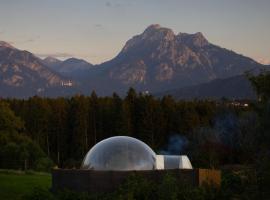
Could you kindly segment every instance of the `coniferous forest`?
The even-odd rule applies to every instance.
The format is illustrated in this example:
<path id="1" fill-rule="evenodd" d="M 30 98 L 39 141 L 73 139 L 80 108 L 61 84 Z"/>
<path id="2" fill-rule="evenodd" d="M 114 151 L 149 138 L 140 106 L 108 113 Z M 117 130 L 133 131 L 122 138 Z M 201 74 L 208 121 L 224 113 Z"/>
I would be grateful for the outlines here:
<path id="1" fill-rule="evenodd" d="M 116 94 L 109 97 L 98 97 L 95 92 L 88 96 L 79 95 L 68 98 L 44 98 L 36 96 L 28 99 L 0 99 L 0 168 L 13 169 L 48 171 L 55 166 L 63 168 L 78 168 L 89 149 L 98 142 L 109 137 L 119 135 L 126 135 L 140 139 L 153 148 L 157 153 L 162 152 L 178 154 L 188 154 L 194 167 L 217 168 L 223 170 L 223 178 L 222 187 L 225 187 L 228 194 L 246 195 L 246 199 L 259 198 L 264 199 L 270 195 L 267 187 L 270 183 L 270 175 L 269 171 L 270 163 L 270 106 L 269 102 L 270 94 L 270 74 L 265 74 L 249 78 L 258 94 L 258 101 L 245 101 L 245 103 L 223 99 L 218 101 L 204 100 L 196 100 L 190 101 L 176 100 L 169 96 L 158 98 L 140 93 L 131 88 L 123 99 Z M 172 140 L 180 142 L 175 147 L 170 144 Z"/>
<path id="2" fill-rule="evenodd" d="M 149 95 L 137 94 L 135 90 L 130 89 L 124 99 L 114 94 L 110 97 L 97 97 L 94 91 L 90 97 L 82 96 L 76 96 L 69 98 L 48 99 L 39 97 L 33 97 L 26 100 L 19 100 L 15 99 L 7 100 L 1 100 L 1 106 L 6 115 L 11 115 L 7 119 L 11 129 L 20 137 L 25 137 L 39 147 L 41 151 L 57 165 L 60 167 L 78 167 L 87 151 L 96 143 L 108 137 L 119 135 L 126 135 L 140 139 L 146 143 L 158 152 L 159 151 L 167 148 L 167 143 L 171 136 L 177 135 L 183 137 L 187 140 L 193 136 L 195 130 L 198 131 L 202 128 L 213 127 L 215 123 L 214 119 L 219 118 L 224 106 L 210 101 L 196 101 L 188 102 L 175 100 L 169 96 L 159 99 Z M 225 118 L 238 115 L 241 110 L 228 106 L 224 109 L 228 112 L 228 116 L 220 116 Z M 7 159 L 11 159 L 15 168 L 23 167 L 8 155 Z M 26 163 L 31 156 L 25 157 Z"/>

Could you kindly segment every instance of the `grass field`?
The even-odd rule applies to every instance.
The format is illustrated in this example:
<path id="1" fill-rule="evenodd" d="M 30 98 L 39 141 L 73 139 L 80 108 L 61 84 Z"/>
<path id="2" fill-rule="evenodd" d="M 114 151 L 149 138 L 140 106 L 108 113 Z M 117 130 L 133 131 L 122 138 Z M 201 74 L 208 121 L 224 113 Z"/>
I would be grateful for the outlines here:
<path id="1" fill-rule="evenodd" d="M 26 173 L 19 171 L 4 170 L 0 170 L 0 200 L 18 200 L 24 195 L 30 192 L 35 187 L 50 188 L 51 186 L 51 175 L 47 173 L 42 173 L 30 172 Z"/>

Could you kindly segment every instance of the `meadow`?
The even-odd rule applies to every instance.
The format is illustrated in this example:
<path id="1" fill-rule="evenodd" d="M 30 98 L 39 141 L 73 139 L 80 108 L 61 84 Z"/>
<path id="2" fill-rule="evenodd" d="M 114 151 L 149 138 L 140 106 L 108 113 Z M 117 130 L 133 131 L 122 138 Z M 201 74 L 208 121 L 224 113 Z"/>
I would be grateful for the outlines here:
<path id="1" fill-rule="evenodd" d="M 34 188 L 38 187 L 39 188 L 49 189 L 51 185 L 51 175 L 48 173 L 28 172 L 9 170 L 0 170 L 0 199 L 3 200 L 17 200 L 21 199 L 21 197 L 31 192 Z"/>

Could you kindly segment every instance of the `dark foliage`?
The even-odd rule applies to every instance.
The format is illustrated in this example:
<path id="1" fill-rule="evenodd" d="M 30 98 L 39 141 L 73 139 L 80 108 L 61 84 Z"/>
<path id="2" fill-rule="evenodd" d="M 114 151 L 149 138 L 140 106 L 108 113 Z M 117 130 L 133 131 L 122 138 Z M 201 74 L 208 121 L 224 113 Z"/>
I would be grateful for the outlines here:
<path id="1" fill-rule="evenodd" d="M 95 199 L 104 200 L 150 200 L 154 199 L 159 200 L 176 200 L 180 199 L 187 200 L 203 200 L 226 199 L 222 191 L 214 187 L 205 185 L 205 186 L 197 188 L 198 187 L 192 187 L 184 184 L 179 184 L 175 178 L 169 174 L 168 174 L 163 177 L 162 183 L 156 183 L 150 180 L 147 180 L 142 177 L 135 175 L 129 177 L 124 184 L 121 185 L 118 190 L 112 193 L 102 194 L 98 194 L 78 193 L 70 191 L 61 191 L 57 193 L 53 194 L 47 190 L 47 191 L 40 188 L 37 188 L 29 194 L 24 196 L 24 199 L 35 200 L 41 200 L 46 199 L 47 195 L 48 199 L 61 200 L 97 200 Z"/>
<path id="2" fill-rule="evenodd" d="M 28 168 L 39 170 L 46 171 L 50 170 L 52 166 L 52 162 L 46 155 L 42 150 L 38 144 L 25 134 L 23 133 L 24 129 L 24 125 L 20 118 L 16 117 L 13 112 L 6 103 L 0 102 L 0 168 L 19 169 L 27 170 Z"/>
<path id="3" fill-rule="evenodd" d="M 166 96 L 161 99 L 157 99 L 150 95 L 137 94 L 135 90 L 130 89 L 126 97 L 122 100 L 116 93 L 111 97 L 99 97 L 93 92 L 91 96 L 76 96 L 69 98 L 65 98 L 49 99 L 37 97 L 33 97 L 27 100 L 19 100 L 15 99 L 7 100 L 1 100 L 6 102 L 17 116 L 24 122 L 24 135 L 30 138 L 38 144 L 46 154 L 49 157 L 60 167 L 75 167 L 79 166 L 84 156 L 89 149 L 98 142 L 105 138 L 118 135 L 128 135 L 139 139 L 150 145 L 154 150 L 158 151 L 165 148 L 172 135 L 184 136 L 190 139 L 192 131 L 201 127 L 210 127 L 221 106 L 215 102 L 194 100 L 189 102 L 183 101 L 176 101 L 171 96 Z M 234 113 L 233 108 L 226 108 Z"/>

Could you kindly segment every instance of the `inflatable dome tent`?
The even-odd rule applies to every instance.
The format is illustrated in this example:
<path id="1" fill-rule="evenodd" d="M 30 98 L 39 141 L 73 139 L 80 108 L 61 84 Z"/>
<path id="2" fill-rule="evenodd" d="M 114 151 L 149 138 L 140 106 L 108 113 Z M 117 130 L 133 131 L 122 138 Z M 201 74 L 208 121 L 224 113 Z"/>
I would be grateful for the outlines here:
<path id="1" fill-rule="evenodd" d="M 96 144 L 86 155 L 82 164 L 82 169 L 101 171 L 132 171 L 151 170 L 174 169 L 192 169 L 192 166 L 187 156 L 182 156 L 160 155 L 156 155 L 154 151 L 147 145 L 141 141 L 137 139 L 131 137 L 125 136 L 116 136 L 104 140 Z"/>

